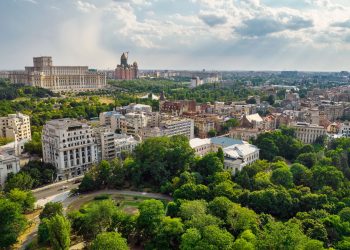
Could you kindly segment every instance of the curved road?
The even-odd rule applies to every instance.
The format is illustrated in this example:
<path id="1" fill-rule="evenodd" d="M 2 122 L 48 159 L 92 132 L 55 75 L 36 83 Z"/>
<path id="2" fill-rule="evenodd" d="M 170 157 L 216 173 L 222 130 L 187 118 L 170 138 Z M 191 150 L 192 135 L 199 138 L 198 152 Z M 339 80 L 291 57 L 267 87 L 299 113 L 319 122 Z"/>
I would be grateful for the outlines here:
<path id="1" fill-rule="evenodd" d="M 65 211 L 71 203 L 81 197 L 94 195 L 105 194 L 116 194 L 132 196 L 142 196 L 148 198 L 160 199 L 167 200 L 172 200 L 172 197 L 163 194 L 155 193 L 142 192 L 127 190 L 118 190 L 110 189 L 100 190 L 93 192 L 84 194 L 77 196 L 68 197 L 70 190 L 78 187 L 79 183 L 75 183 L 74 184 L 75 180 L 68 181 L 64 181 L 47 186 L 33 191 L 33 193 L 37 200 L 36 205 L 42 206 L 51 201 L 58 201 L 62 202 Z M 29 232 L 25 240 L 21 242 L 21 247 L 18 249 L 24 250 L 27 245 L 37 236 L 38 226 L 40 222 L 39 216 L 37 216 L 31 221 L 37 225 L 33 228 L 31 232 Z"/>

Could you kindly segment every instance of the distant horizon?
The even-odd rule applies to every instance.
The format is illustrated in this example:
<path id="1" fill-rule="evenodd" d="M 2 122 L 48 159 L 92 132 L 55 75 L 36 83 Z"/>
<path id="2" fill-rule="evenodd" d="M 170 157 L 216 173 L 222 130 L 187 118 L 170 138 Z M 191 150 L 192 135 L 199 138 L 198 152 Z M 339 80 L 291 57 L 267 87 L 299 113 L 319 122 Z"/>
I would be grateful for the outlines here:
<path id="1" fill-rule="evenodd" d="M 0 23 L 0 69 L 21 69 L 31 64 L 33 55 L 52 55 L 55 65 L 83 65 L 88 63 L 89 67 L 102 69 L 115 68 L 123 51 L 129 51 L 130 63 L 137 61 L 140 68 L 181 70 L 180 69 L 199 70 L 203 68 L 223 71 L 240 70 L 255 71 L 286 71 L 291 70 L 317 72 L 333 72 L 350 70 L 350 0 L 219 0 L 170 0 L 43 0 L 0 0 L 0 14 L 4 21 Z"/>

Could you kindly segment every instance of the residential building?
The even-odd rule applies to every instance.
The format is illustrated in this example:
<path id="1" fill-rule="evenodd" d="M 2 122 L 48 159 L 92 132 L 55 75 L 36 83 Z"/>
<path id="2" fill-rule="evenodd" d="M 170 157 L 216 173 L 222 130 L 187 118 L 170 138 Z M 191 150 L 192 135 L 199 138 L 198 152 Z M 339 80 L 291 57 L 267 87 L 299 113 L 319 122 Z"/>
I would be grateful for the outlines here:
<path id="1" fill-rule="evenodd" d="M 194 122 L 192 119 L 176 117 L 169 116 L 165 116 L 160 123 L 160 127 L 161 133 L 162 136 L 166 136 L 183 135 L 190 139 L 194 138 Z"/>
<path id="2" fill-rule="evenodd" d="M 259 149 L 255 146 L 241 140 L 238 140 L 227 137 L 214 137 L 205 139 L 195 138 L 190 141 L 190 146 L 195 150 L 195 154 L 199 156 L 203 156 L 211 152 L 217 152 L 218 148 L 222 148 L 224 153 L 224 166 L 226 170 L 230 171 L 233 175 L 242 170 L 245 166 L 250 164 L 254 162 L 259 159 Z"/>
<path id="3" fill-rule="evenodd" d="M 194 100 L 183 100 L 179 101 L 160 101 L 160 112 L 163 113 L 168 113 L 170 114 L 179 116 L 183 114 L 184 113 L 194 113 L 197 111 L 196 106 L 196 101 Z"/>
<path id="4" fill-rule="evenodd" d="M 315 124 L 311 124 L 303 122 L 297 122 L 299 123 L 294 123 L 290 126 L 296 130 L 296 137 L 304 143 L 308 144 L 312 144 L 313 143 L 320 137 L 326 135 L 326 129 L 323 127 Z"/>
<path id="5" fill-rule="evenodd" d="M 106 87 L 106 73 L 97 71 L 93 69 L 89 69 L 88 66 L 53 66 L 52 61 L 52 57 L 46 56 L 42 57 L 34 57 L 33 62 L 34 66 L 26 67 L 24 71 L 11 71 L 9 77 L 12 83 L 18 83 L 27 84 L 33 86 L 45 88 L 55 92 L 68 91 L 78 91 L 76 92 L 100 89 Z"/>
<path id="6" fill-rule="evenodd" d="M 121 57 L 121 61 L 120 63 L 115 70 L 115 79 L 122 80 L 130 80 L 137 79 L 138 77 L 138 65 L 135 61 L 133 64 L 128 64 L 128 52 L 124 52 Z"/>
<path id="7" fill-rule="evenodd" d="M 339 134 L 340 134 L 344 137 L 350 137 L 350 122 L 348 121 L 345 122 L 340 124 L 339 130 Z"/>
<path id="8" fill-rule="evenodd" d="M 66 118 L 68 119 L 61 119 L 48 121 L 44 126 L 42 133 L 43 155 L 43 160 L 44 162 L 53 164 L 57 170 L 57 179 L 61 180 L 81 175 L 90 169 L 91 166 L 97 162 L 98 158 L 93 129 L 86 124 L 73 119 Z"/>
<path id="9" fill-rule="evenodd" d="M 129 136 L 124 134 L 117 134 L 113 132 L 104 132 L 99 134 L 101 144 L 97 147 L 101 147 L 102 159 L 103 160 L 111 160 L 115 158 L 119 158 L 122 156 L 122 152 L 126 152 L 131 153 L 135 148 L 138 143 L 139 145 L 139 141 L 135 140 L 133 136 Z"/>
<path id="10" fill-rule="evenodd" d="M 242 128 L 238 127 L 230 130 L 229 135 L 232 138 L 241 140 L 248 141 L 251 139 L 256 139 L 258 135 L 264 132 L 264 131 L 261 130 L 256 128 Z"/>
<path id="11" fill-rule="evenodd" d="M 199 78 L 201 77 L 196 76 L 198 77 L 194 77 L 191 79 L 190 88 L 194 88 L 199 86 L 203 84 L 203 80 L 201 79 Z"/>
<path id="12" fill-rule="evenodd" d="M 3 137 L 12 139 L 18 142 L 24 140 L 26 141 L 31 140 L 31 133 L 30 120 L 29 116 L 25 115 L 21 113 L 17 113 L 15 114 L 9 114 L 8 116 L 4 117 L 0 117 L 0 137 Z"/>
<path id="13" fill-rule="evenodd" d="M 263 122 L 264 122 L 261 116 L 257 113 L 250 115 L 244 115 L 240 122 L 240 127 L 249 128 L 262 128 L 263 126 Z"/>
<path id="14" fill-rule="evenodd" d="M 19 158 L 13 155 L 11 155 L 6 152 L 2 150 L 0 150 L 0 188 L 3 188 L 8 175 L 9 174 L 11 173 L 15 174 L 19 172 L 20 170 L 20 162 Z"/>

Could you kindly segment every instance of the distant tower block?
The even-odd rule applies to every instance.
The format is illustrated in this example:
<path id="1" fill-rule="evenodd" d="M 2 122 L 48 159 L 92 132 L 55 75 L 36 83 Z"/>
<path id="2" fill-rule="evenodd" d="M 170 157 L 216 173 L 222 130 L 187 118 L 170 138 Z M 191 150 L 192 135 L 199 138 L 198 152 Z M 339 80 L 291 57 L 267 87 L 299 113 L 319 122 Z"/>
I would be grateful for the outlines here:
<path id="1" fill-rule="evenodd" d="M 115 79 L 122 80 L 130 80 L 137 79 L 138 77 L 138 66 L 137 62 L 135 62 L 132 64 L 128 64 L 128 52 L 124 52 L 121 56 L 120 63 L 115 70 Z"/>

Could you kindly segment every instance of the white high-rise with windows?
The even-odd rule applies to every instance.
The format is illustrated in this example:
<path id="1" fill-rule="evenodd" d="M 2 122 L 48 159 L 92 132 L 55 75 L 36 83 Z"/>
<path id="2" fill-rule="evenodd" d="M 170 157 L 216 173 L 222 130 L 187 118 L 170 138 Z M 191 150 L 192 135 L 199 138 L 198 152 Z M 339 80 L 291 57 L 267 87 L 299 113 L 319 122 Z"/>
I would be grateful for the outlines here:
<path id="1" fill-rule="evenodd" d="M 44 162 L 53 164 L 57 169 L 58 174 L 56 179 L 61 180 L 78 176 L 84 174 L 93 164 L 97 162 L 97 153 L 95 140 L 92 128 L 88 125 L 72 119 L 60 119 L 47 122 L 43 128 L 42 136 L 43 152 L 43 160 Z"/>
<path id="2" fill-rule="evenodd" d="M 14 114 L 8 114 L 10 115 L 4 117 L 0 117 L 0 137 L 2 137 L 12 139 L 18 142 L 24 140 L 31 140 L 31 133 L 30 120 L 29 116 L 25 115 L 21 113 L 18 113 Z"/>

